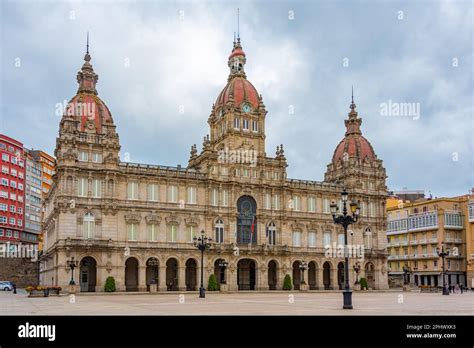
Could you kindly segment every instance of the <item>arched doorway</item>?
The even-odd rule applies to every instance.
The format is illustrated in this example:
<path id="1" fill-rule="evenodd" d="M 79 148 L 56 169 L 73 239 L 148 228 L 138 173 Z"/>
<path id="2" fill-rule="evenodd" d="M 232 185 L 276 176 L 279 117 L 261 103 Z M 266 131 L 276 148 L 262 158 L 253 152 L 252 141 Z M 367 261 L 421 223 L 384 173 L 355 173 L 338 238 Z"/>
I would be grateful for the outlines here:
<path id="1" fill-rule="evenodd" d="M 159 262 L 157 258 L 153 257 L 147 260 L 146 265 L 146 279 L 147 291 L 151 290 L 150 289 L 150 284 L 158 284 L 159 268 Z"/>
<path id="2" fill-rule="evenodd" d="M 169 258 L 166 264 L 166 280 L 167 290 L 170 291 L 178 291 L 179 287 L 178 280 L 178 261 L 174 258 Z"/>
<path id="3" fill-rule="evenodd" d="M 224 261 L 226 260 L 222 259 L 217 259 L 214 263 L 214 274 L 216 278 L 216 280 L 218 284 L 218 288 L 220 289 L 220 284 L 226 284 L 226 269 L 220 267 L 219 264 Z"/>
<path id="4" fill-rule="evenodd" d="M 257 205 L 255 200 L 250 196 L 243 196 L 238 199 L 237 204 L 238 215 L 237 224 L 237 243 L 242 244 L 257 244 L 257 222 L 256 217 Z"/>
<path id="5" fill-rule="evenodd" d="M 138 291 L 138 266 L 139 264 L 137 259 L 133 257 L 132 257 L 128 259 L 127 260 L 125 264 L 125 283 L 126 291 Z"/>
<path id="6" fill-rule="evenodd" d="M 300 265 L 300 261 L 295 261 L 293 264 L 293 273 L 292 271 L 293 278 L 293 286 L 294 290 L 300 290 L 301 280 L 301 271 L 299 267 Z"/>
<path id="7" fill-rule="evenodd" d="M 323 265 L 323 281 L 324 289 L 327 290 L 331 289 L 331 266 L 329 262 L 325 262 Z"/>
<path id="8" fill-rule="evenodd" d="M 243 259 L 238 262 L 237 268 L 238 290 L 255 290 L 256 280 L 256 265 L 254 260 L 248 259 Z"/>
<path id="9" fill-rule="evenodd" d="M 89 256 L 82 259 L 80 265 L 80 292 L 95 292 L 96 283 L 97 275 L 97 264 L 95 259 Z"/>
<path id="10" fill-rule="evenodd" d="M 308 279 L 309 289 L 312 290 L 317 290 L 317 266 L 316 262 L 312 261 L 308 263 Z"/>
<path id="11" fill-rule="evenodd" d="M 273 260 L 271 260 L 268 265 L 268 280 L 269 290 L 276 290 L 277 286 L 277 263 Z"/>
<path id="12" fill-rule="evenodd" d="M 197 280 L 197 264 L 195 260 L 193 259 L 189 259 L 186 261 L 185 268 L 185 274 L 186 290 L 189 291 L 194 291 L 196 290 Z"/>
<path id="13" fill-rule="evenodd" d="M 337 272 L 338 286 L 339 290 L 342 290 L 344 287 L 344 263 L 342 262 L 340 262 L 337 267 Z"/>
<path id="14" fill-rule="evenodd" d="M 368 288 L 373 289 L 375 289 L 375 268 L 373 264 L 374 263 L 368 262 L 365 266 L 365 275 L 367 282 Z"/>

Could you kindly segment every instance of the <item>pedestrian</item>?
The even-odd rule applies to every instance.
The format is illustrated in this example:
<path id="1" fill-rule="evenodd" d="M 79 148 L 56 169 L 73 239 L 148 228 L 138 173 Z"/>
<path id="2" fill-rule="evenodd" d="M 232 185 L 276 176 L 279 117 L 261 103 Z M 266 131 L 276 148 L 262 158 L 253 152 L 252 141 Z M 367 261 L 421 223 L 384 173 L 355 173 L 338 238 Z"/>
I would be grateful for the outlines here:
<path id="1" fill-rule="evenodd" d="M 464 291 L 463 287 L 464 289 L 464 285 L 461 285 L 460 290 L 461 290 L 461 294 L 463 294 L 463 289 Z"/>
<path id="2" fill-rule="evenodd" d="M 15 284 L 15 282 L 11 282 L 13 289 L 13 294 L 17 294 L 16 282 Z"/>
<path id="3" fill-rule="evenodd" d="M 459 293 L 459 284 L 455 284 L 455 292 L 456 294 Z"/>

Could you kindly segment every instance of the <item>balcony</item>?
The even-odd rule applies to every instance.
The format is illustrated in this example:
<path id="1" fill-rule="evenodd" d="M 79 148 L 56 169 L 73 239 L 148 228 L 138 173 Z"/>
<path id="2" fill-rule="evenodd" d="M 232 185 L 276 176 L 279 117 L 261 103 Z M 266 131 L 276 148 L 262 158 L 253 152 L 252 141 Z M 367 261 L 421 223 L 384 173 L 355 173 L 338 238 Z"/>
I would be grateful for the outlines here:
<path id="1" fill-rule="evenodd" d="M 469 222 L 474 222 L 474 202 L 469 202 L 468 208 L 468 212 Z"/>
<path id="2" fill-rule="evenodd" d="M 458 244 L 463 243 L 462 239 L 460 238 L 452 238 L 448 237 L 447 239 L 446 237 L 446 242 L 449 243 L 456 243 Z"/>
<path id="3" fill-rule="evenodd" d="M 401 219 L 397 220 L 387 221 L 387 234 L 398 234 L 405 233 L 408 231 L 407 226 L 407 219 Z"/>
<path id="4" fill-rule="evenodd" d="M 411 240 L 410 243 L 410 245 L 418 245 L 418 241 L 416 240 Z"/>
<path id="5" fill-rule="evenodd" d="M 463 215 L 459 212 L 446 212 L 444 215 L 444 226 L 445 228 L 454 229 L 462 229 L 463 227 Z"/>
<path id="6" fill-rule="evenodd" d="M 436 229 L 438 228 L 438 218 L 437 211 L 433 211 L 431 212 L 426 212 L 409 216 L 408 221 L 408 231 L 416 231 Z"/>
<path id="7" fill-rule="evenodd" d="M 438 239 L 436 238 L 430 238 L 429 241 L 429 243 L 437 243 L 438 241 Z"/>
<path id="8" fill-rule="evenodd" d="M 420 244 L 427 244 L 428 243 L 427 239 L 422 239 L 417 242 Z"/>
<path id="9" fill-rule="evenodd" d="M 408 245 L 408 241 L 404 240 L 405 241 L 400 241 L 399 244 L 400 246 L 404 246 Z"/>

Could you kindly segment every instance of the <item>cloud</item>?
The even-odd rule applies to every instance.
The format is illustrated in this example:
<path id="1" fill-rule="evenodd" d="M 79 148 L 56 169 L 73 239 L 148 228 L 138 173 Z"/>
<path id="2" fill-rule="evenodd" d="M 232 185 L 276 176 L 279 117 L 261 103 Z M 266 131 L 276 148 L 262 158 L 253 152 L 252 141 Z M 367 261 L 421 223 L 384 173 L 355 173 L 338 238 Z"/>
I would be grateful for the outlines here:
<path id="1" fill-rule="evenodd" d="M 472 26 L 472 9 L 468 2 L 439 1 L 435 3 L 375 2 L 361 8 L 358 3 L 322 2 L 315 3 L 282 1 L 272 3 L 243 1 L 239 5 L 241 13 L 240 32 L 247 57 L 246 74 L 261 94 L 268 111 L 266 123 L 266 155 L 273 155 L 276 145 L 284 144 L 289 165 L 288 174 L 293 178 L 321 180 L 335 148 L 344 135 L 344 120 L 349 110 L 351 84 L 355 89 L 356 104 L 363 121 L 362 130 L 387 168 L 389 187 L 393 189 L 409 188 L 430 190 L 436 195 L 452 195 L 464 193 L 474 185 L 472 91 Z M 212 106 L 228 77 L 227 57 L 231 51 L 237 5 L 218 2 L 73 2 L 1 2 L 1 30 L 0 131 L 20 140 L 30 147 L 41 148 L 53 154 L 60 119 L 54 113 L 56 104 L 71 98 L 77 90 L 75 75 L 81 66 L 85 48 L 85 32 L 90 30 L 92 63 L 99 76 L 98 92 L 112 112 L 121 139 L 122 153 L 128 152 L 132 161 L 168 165 L 187 164 L 190 144 L 201 144 L 203 136 L 209 132 L 207 121 Z M 380 104 L 388 100 L 421 103 L 420 120 L 380 116 Z M 399 10 L 404 10 L 404 20 L 397 19 Z M 349 67 L 343 67 L 343 58 L 349 59 Z M 15 67 L 16 58 L 21 58 L 21 67 Z M 294 10 L 294 19 L 290 21 L 288 13 Z M 458 153 L 458 161 L 453 161 L 453 153 Z M 459 64 L 453 67 L 454 57 Z"/>

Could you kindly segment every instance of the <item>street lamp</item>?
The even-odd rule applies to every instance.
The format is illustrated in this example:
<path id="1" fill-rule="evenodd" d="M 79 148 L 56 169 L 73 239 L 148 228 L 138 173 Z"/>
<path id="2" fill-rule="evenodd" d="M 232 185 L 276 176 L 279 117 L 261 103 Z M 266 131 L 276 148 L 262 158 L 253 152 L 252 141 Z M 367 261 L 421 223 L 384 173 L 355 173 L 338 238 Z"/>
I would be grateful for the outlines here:
<path id="1" fill-rule="evenodd" d="M 225 271 L 228 266 L 228 262 L 225 262 L 227 261 L 221 259 L 218 264 L 218 266 L 221 272 L 220 280 L 220 284 L 226 284 L 225 273 Z"/>
<path id="2" fill-rule="evenodd" d="M 307 268 L 307 265 L 305 261 L 301 261 L 299 265 L 299 268 L 301 272 L 301 284 L 304 285 L 305 283 L 304 277 L 304 273 Z"/>
<path id="3" fill-rule="evenodd" d="M 199 297 L 201 298 L 205 298 L 205 291 L 203 277 L 204 269 L 203 271 L 204 259 L 204 251 L 210 248 L 212 239 L 211 238 L 206 236 L 204 230 L 201 231 L 201 236 L 199 237 L 195 237 L 193 238 L 194 244 L 194 246 L 200 250 L 201 252 L 201 276 L 200 293 Z"/>
<path id="4" fill-rule="evenodd" d="M 405 264 L 402 269 L 404 274 L 403 273 L 404 285 L 405 285 L 409 283 L 408 276 L 409 272 L 410 274 L 410 269 L 408 265 L 406 264 Z"/>
<path id="5" fill-rule="evenodd" d="M 449 256 L 450 251 L 449 249 L 445 250 L 445 245 L 443 241 L 442 245 L 441 250 L 438 248 L 436 248 L 437 255 L 442 258 L 442 271 L 443 285 L 443 289 L 442 294 L 445 295 L 449 295 L 449 291 L 446 285 L 445 272 L 445 262 L 444 260 L 446 256 Z"/>
<path id="6" fill-rule="evenodd" d="M 343 226 L 344 230 L 345 259 L 344 270 L 345 285 L 343 293 L 343 309 L 352 309 L 352 292 L 350 288 L 349 281 L 349 263 L 347 230 L 349 225 L 357 222 L 359 217 L 359 209 L 358 205 L 354 200 L 350 204 L 350 211 L 351 215 L 348 214 L 347 205 L 348 197 L 348 193 L 344 187 L 341 195 L 343 206 L 342 214 L 336 215 L 338 211 L 338 207 L 334 201 L 330 206 L 330 210 L 335 224 L 339 224 Z"/>
<path id="7" fill-rule="evenodd" d="M 71 257 L 71 259 L 66 261 L 67 265 L 71 270 L 71 279 L 69 285 L 75 285 L 75 283 L 73 275 L 74 269 L 79 266 L 79 262 L 77 259 L 76 261 L 74 257 Z"/>

